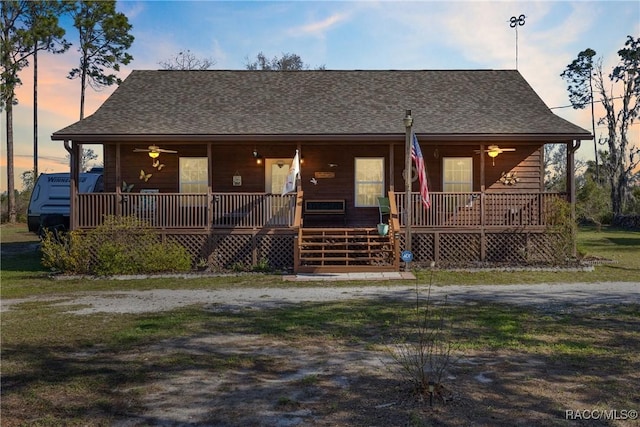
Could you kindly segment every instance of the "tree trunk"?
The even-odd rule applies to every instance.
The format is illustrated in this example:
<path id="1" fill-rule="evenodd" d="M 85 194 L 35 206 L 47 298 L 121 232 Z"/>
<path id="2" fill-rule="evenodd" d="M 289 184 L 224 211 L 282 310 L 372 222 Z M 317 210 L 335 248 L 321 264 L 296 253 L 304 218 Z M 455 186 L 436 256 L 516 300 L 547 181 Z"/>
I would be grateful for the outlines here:
<path id="1" fill-rule="evenodd" d="M 6 111 L 7 162 L 7 181 L 8 203 L 8 223 L 17 223 L 16 210 L 15 183 L 14 180 L 14 161 L 13 138 L 13 121 L 12 114 L 14 98 L 12 93 L 8 99 L 5 107 Z"/>
<path id="2" fill-rule="evenodd" d="M 33 177 L 35 181 L 38 175 L 38 105 L 37 92 L 38 70 L 38 56 L 37 54 L 38 50 L 36 45 L 33 56 L 34 77 L 33 100 L 34 105 L 33 106 L 33 139 Z"/>
<path id="3" fill-rule="evenodd" d="M 84 117 L 84 107 L 85 99 L 86 77 L 86 70 L 83 66 L 83 68 L 81 72 L 81 84 L 80 105 L 80 119 L 81 121 Z"/>
<path id="4" fill-rule="evenodd" d="M 87 82 L 87 68 L 88 60 L 86 51 L 82 52 L 81 65 L 81 70 L 80 74 L 81 82 L 80 105 L 80 121 L 84 118 L 85 94 Z M 82 32 L 81 34 L 81 40 L 82 38 Z"/>

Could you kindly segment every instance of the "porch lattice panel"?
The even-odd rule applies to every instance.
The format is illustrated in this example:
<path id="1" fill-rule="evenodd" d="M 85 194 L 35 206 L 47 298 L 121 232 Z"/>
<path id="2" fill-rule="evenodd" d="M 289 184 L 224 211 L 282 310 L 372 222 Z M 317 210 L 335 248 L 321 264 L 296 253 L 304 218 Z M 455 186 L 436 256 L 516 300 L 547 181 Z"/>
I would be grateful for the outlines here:
<path id="1" fill-rule="evenodd" d="M 208 247 L 208 240 L 206 235 L 202 234 L 168 234 L 165 239 L 169 242 L 174 242 L 179 244 L 186 248 L 190 255 L 194 263 L 203 258 L 207 258 L 209 248 Z"/>
<path id="2" fill-rule="evenodd" d="M 217 235 L 215 234 L 211 236 L 211 248 L 214 248 L 211 253 L 215 260 L 216 265 L 222 268 L 229 268 L 236 264 L 241 264 L 247 266 L 253 265 L 253 239 L 251 234 L 231 234 Z"/>
<path id="3" fill-rule="evenodd" d="M 271 268 L 280 269 L 287 269 L 292 267 L 294 263 L 293 255 L 294 235 L 258 235 L 256 238 L 256 252 L 258 260 L 266 259 Z"/>
<path id="4" fill-rule="evenodd" d="M 527 249 L 527 236 L 523 234 L 501 233 L 492 233 L 486 235 L 486 261 L 490 262 L 513 263 L 521 263 L 526 261 Z"/>
<path id="5" fill-rule="evenodd" d="M 414 255 L 414 262 L 423 263 L 428 263 L 435 260 L 435 237 L 433 233 L 423 233 L 417 232 L 412 234 L 412 251 Z M 400 249 L 405 247 L 405 237 L 402 233 L 399 238 Z"/>
<path id="6" fill-rule="evenodd" d="M 440 261 L 447 264 L 458 263 L 474 262 L 480 259 L 481 255 L 481 235 L 469 233 L 454 233 L 444 234 L 439 235 L 439 247 Z"/>
<path id="7" fill-rule="evenodd" d="M 561 235 L 553 233 L 534 233 L 529 235 L 528 246 L 528 262 L 535 262 L 546 263 L 563 262 L 570 254 L 570 247 L 563 247 L 562 241 L 563 239 Z"/>

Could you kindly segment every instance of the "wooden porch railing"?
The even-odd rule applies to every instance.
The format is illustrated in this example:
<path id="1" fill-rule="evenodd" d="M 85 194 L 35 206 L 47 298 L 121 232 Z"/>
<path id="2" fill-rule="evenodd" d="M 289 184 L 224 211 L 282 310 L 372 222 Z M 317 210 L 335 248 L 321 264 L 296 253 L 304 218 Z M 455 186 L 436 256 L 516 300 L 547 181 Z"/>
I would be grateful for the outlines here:
<path id="1" fill-rule="evenodd" d="M 430 209 L 425 209 L 421 202 L 419 193 L 412 193 L 412 226 L 433 228 L 488 227 L 523 226 L 548 226 L 548 211 L 551 201 L 558 198 L 566 200 L 566 193 L 541 192 L 533 193 L 483 193 L 479 192 L 457 193 L 440 193 L 430 193 L 431 205 Z M 405 209 L 405 193 L 394 193 L 394 199 L 398 208 L 401 226 L 405 226 L 406 217 L 403 213 Z"/>
<path id="2" fill-rule="evenodd" d="M 283 196 L 259 193 L 214 193 L 213 198 L 213 227 L 222 227 L 258 228 L 267 227 L 289 227 L 294 224 L 295 216 L 296 194 L 292 193 Z"/>
<path id="3" fill-rule="evenodd" d="M 389 202 L 390 213 L 389 218 L 389 234 L 390 240 L 393 246 L 393 252 L 394 271 L 399 271 L 400 257 L 399 258 L 400 250 L 400 240 L 398 234 L 400 230 L 399 212 L 394 193 L 390 191 L 388 194 Z"/>
<path id="4" fill-rule="evenodd" d="M 154 227 L 169 229 L 193 229 L 226 228 L 301 227 L 301 217 L 303 192 L 283 196 L 263 193 L 221 193 L 199 194 L 165 193 L 83 193 L 78 195 L 78 228 L 94 228 L 100 225 L 106 215 L 131 216 L 147 221 Z M 471 192 L 467 193 L 431 193 L 431 208 L 425 210 L 419 199 L 419 193 L 412 193 L 412 226 L 431 228 L 538 226 L 547 226 L 549 202 L 555 198 L 566 198 L 565 193 L 490 193 Z M 405 225 L 405 193 L 389 193 L 392 211 L 390 229 L 396 232 Z"/>
<path id="5" fill-rule="evenodd" d="M 94 228 L 102 224 L 104 217 L 108 215 L 123 216 L 131 216 L 147 221 L 150 225 L 160 228 L 189 229 L 217 227 L 218 228 L 242 228 L 289 227 L 294 224 L 296 197 L 295 192 L 284 196 L 261 193 L 222 193 L 200 194 L 166 193 L 83 193 L 78 195 L 78 227 L 83 228 Z"/>

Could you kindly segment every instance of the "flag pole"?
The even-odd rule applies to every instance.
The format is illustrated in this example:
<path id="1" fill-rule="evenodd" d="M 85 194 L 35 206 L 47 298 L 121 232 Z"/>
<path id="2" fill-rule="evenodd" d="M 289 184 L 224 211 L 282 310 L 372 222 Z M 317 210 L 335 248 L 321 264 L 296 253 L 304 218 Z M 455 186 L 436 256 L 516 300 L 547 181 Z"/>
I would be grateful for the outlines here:
<path id="1" fill-rule="evenodd" d="M 411 251 L 411 243 L 412 203 L 411 198 L 412 178 L 411 140 L 413 119 L 411 115 L 411 110 L 406 110 L 403 122 L 405 126 L 405 174 L 404 178 L 405 182 L 405 250 Z M 409 263 L 405 262 L 405 271 L 409 271 Z"/>

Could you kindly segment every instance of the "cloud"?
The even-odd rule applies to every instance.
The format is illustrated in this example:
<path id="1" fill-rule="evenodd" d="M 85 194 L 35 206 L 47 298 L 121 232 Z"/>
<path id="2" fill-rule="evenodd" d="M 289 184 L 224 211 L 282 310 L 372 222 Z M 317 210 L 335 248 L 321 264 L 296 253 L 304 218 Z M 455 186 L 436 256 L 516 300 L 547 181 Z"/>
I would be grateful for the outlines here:
<path id="1" fill-rule="evenodd" d="M 287 33 L 292 36 L 302 36 L 311 35 L 323 38 L 325 33 L 348 19 L 349 15 L 345 13 L 334 13 L 334 14 L 322 20 L 313 22 L 292 28 Z"/>
<path id="2" fill-rule="evenodd" d="M 80 100 L 80 83 L 78 79 L 71 80 L 66 77 L 71 69 L 77 65 L 77 52 L 68 52 L 61 55 L 39 55 L 38 78 L 38 103 L 39 117 L 46 117 L 52 115 L 63 120 L 57 125 L 61 128 L 79 120 Z M 19 103 L 15 110 L 28 109 L 33 109 L 33 68 L 29 66 L 21 71 L 22 85 L 16 89 L 16 95 L 19 99 Z M 116 85 L 96 91 L 88 87 L 85 92 L 85 117 L 93 113 L 115 89 Z M 125 71 L 117 74 L 124 79 L 129 73 Z"/>
<path id="3" fill-rule="evenodd" d="M 118 11 L 125 14 L 130 21 L 134 20 L 141 15 L 143 15 L 146 10 L 144 2 L 126 1 L 117 3 Z"/>
<path id="4" fill-rule="evenodd" d="M 212 58 L 215 62 L 213 69 L 214 68 L 230 68 L 227 66 L 229 59 L 228 54 L 222 47 L 218 39 L 213 39 L 211 43 L 212 54 Z"/>

